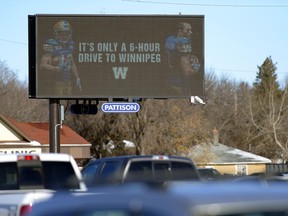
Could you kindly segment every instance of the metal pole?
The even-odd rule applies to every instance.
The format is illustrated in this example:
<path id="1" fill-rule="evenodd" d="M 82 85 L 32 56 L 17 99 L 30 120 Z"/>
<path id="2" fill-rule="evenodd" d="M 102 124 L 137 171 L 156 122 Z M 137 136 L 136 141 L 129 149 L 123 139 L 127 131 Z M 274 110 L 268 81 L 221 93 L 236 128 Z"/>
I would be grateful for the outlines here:
<path id="1" fill-rule="evenodd" d="M 58 99 L 49 99 L 49 152 L 52 153 L 60 153 L 60 119 L 59 115 L 60 103 Z"/>

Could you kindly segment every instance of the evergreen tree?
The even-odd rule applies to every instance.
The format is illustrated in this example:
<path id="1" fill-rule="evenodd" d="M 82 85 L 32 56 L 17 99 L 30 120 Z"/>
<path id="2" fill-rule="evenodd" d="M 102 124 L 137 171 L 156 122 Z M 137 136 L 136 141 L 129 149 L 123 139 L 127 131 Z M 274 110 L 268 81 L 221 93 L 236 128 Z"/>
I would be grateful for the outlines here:
<path id="1" fill-rule="evenodd" d="M 277 81 L 277 76 L 276 72 L 277 68 L 275 63 L 274 65 L 270 55 L 270 57 L 267 57 L 261 66 L 258 66 L 258 70 L 255 82 L 253 84 L 255 92 L 257 95 L 258 96 L 265 96 L 268 92 L 268 96 L 271 91 L 276 94 L 275 95 L 276 97 L 280 93 L 279 84 Z"/>

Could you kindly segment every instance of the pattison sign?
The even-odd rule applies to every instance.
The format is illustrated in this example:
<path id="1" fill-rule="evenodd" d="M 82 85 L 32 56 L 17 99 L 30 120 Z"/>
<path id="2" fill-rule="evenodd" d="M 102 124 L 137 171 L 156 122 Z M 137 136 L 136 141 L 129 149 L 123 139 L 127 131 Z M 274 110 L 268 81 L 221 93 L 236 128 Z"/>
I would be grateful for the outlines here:
<path id="1" fill-rule="evenodd" d="M 140 105 L 137 103 L 132 102 L 130 103 L 103 103 L 101 107 L 102 111 L 104 112 L 121 113 L 125 113 L 138 112 L 140 109 Z"/>

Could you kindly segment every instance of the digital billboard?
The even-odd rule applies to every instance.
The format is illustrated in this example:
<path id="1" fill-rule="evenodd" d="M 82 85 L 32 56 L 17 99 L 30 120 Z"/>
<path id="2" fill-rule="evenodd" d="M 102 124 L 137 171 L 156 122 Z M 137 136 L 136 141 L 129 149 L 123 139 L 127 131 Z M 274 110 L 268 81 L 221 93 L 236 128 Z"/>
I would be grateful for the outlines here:
<path id="1" fill-rule="evenodd" d="M 29 98 L 81 99 L 108 98 L 189 98 L 194 95 L 203 96 L 204 82 L 204 16 L 164 15 L 151 16 L 145 15 L 61 15 L 28 15 L 29 39 Z"/>

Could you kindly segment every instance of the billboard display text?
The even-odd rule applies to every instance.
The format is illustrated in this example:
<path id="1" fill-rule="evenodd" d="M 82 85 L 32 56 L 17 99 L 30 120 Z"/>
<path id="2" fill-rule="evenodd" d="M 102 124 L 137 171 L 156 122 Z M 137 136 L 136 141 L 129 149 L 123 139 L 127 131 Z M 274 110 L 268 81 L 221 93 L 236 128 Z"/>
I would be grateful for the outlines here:
<path id="1" fill-rule="evenodd" d="M 108 98 L 188 98 L 194 95 L 203 96 L 204 82 L 204 16 L 120 16 L 104 15 L 100 16 L 60 15 L 29 15 L 29 98 L 55 98 L 64 99 L 75 98 L 79 99 Z"/>

